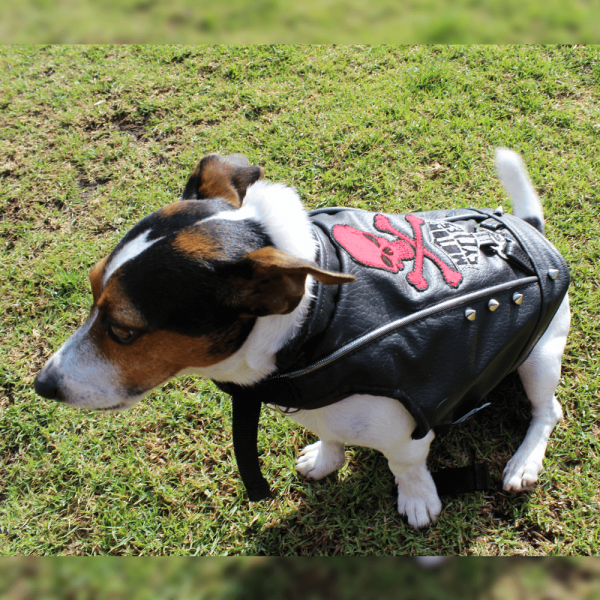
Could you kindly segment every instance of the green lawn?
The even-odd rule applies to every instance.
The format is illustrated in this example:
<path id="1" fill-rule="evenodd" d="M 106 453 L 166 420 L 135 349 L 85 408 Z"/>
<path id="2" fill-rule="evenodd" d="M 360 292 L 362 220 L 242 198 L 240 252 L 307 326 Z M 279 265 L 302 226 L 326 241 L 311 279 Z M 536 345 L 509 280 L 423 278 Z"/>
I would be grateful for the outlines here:
<path id="1" fill-rule="evenodd" d="M 583 555 L 599 553 L 599 448 L 600 216 L 600 47 L 97 47 L 0 47 L 0 554 L 194 554 L 279 555 L 456 554 Z M 319 483 L 305 481 L 293 471 L 296 452 L 314 437 L 288 421 L 265 411 L 259 442 L 265 473 L 278 495 L 275 500 L 249 506 L 237 475 L 231 443 L 229 399 L 210 384 L 191 377 L 169 383 L 126 414 L 83 412 L 35 397 L 32 381 L 39 368 L 86 317 L 92 298 L 86 273 L 140 217 L 178 198 L 190 170 L 204 154 L 241 152 L 265 168 L 267 179 L 293 184 L 309 207 L 344 205 L 391 212 L 467 206 L 509 207 L 493 170 L 493 147 L 503 144 L 521 152 L 545 206 L 548 237 L 564 254 L 572 270 L 572 324 L 558 396 L 566 417 L 552 435 L 541 479 L 531 494 L 510 495 L 501 491 L 501 471 L 526 431 L 530 411 L 518 380 L 512 376 L 491 395 L 493 406 L 435 443 L 429 460 L 432 470 L 484 459 L 490 463 L 494 490 L 445 501 L 441 518 L 430 528 L 415 532 L 396 514 L 394 481 L 382 455 L 363 448 L 348 448 L 348 465 Z"/>
<path id="2" fill-rule="evenodd" d="M 45 558 L 27 557 L 0 559 L 0 599 L 5 600 L 153 600 L 306 600 L 390 600 L 501 600 L 526 598 L 530 600 L 595 600 L 600 594 L 600 561 L 595 558 L 557 558 L 537 559 L 519 558 L 498 560 L 475 558 L 456 559 L 437 569 L 431 570 L 421 568 L 408 558 L 348 558 L 344 561 L 319 558 L 205 558 L 200 560 L 187 558 Z"/>
<path id="3" fill-rule="evenodd" d="M 224 2 L 209 0 L 24 0 L 9 1 L 0 4 L 0 39 L 5 43 L 183 43 L 347 43 L 360 41 L 364 43 L 508 43 L 596 43 L 600 41 L 600 5 L 594 0 L 384 0 L 295 0 L 231 0 Z"/>

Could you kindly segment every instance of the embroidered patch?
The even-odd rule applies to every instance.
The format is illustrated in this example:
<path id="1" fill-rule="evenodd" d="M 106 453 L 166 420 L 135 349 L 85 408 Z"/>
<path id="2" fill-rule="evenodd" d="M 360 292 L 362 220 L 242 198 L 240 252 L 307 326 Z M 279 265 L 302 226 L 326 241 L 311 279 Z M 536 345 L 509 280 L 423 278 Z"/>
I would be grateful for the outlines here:
<path id="1" fill-rule="evenodd" d="M 337 242 L 354 260 L 363 265 L 389 271 L 395 273 L 404 269 L 404 261 L 414 260 L 413 270 L 407 275 L 407 281 L 418 290 L 423 291 L 428 288 L 429 284 L 423 273 L 424 260 L 428 259 L 440 270 L 446 283 L 456 289 L 463 279 L 463 275 L 446 262 L 428 246 L 423 233 L 423 226 L 427 224 L 423 219 L 411 214 L 405 215 L 405 219 L 412 229 L 414 238 L 395 228 L 384 214 L 376 214 L 374 220 L 374 227 L 380 232 L 388 233 L 397 238 L 391 241 L 384 237 L 360 230 L 347 225 L 335 225 L 332 230 L 333 237 Z"/>
<path id="2" fill-rule="evenodd" d="M 477 239 L 475 235 L 449 222 L 443 221 L 426 221 L 433 238 L 434 243 L 442 249 L 454 262 L 456 266 L 478 266 L 479 247 Z"/>

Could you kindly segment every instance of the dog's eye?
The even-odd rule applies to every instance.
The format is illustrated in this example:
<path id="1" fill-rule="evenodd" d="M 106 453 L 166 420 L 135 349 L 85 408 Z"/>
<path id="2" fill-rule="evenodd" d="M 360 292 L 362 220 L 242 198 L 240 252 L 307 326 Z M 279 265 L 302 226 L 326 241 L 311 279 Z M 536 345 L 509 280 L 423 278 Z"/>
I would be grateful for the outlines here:
<path id="1" fill-rule="evenodd" d="M 121 342 L 128 342 L 132 340 L 134 336 L 134 331 L 122 328 L 112 324 L 109 324 L 109 328 L 113 335 Z"/>

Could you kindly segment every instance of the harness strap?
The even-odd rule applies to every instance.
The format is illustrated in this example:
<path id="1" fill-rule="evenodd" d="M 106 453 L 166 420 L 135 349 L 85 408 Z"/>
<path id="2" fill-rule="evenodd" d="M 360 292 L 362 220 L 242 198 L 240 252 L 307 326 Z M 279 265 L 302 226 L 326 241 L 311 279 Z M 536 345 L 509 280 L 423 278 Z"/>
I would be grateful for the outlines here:
<path id="1" fill-rule="evenodd" d="M 262 475 L 258 456 L 257 443 L 259 419 L 262 405 L 260 401 L 252 401 L 248 398 L 241 398 L 237 395 L 232 397 L 232 427 L 234 452 L 240 475 L 248 494 L 250 501 L 259 501 L 273 496 L 268 483 Z"/>
<path id="2" fill-rule="evenodd" d="M 240 475 L 246 489 L 250 501 L 255 502 L 274 497 L 268 483 L 262 475 L 257 450 L 257 435 L 262 402 L 251 399 L 250 394 L 232 396 L 233 416 L 233 438 L 234 452 Z M 431 473 L 439 496 L 453 496 L 480 491 L 488 491 L 490 487 L 490 477 L 487 463 L 481 463 L 459 468 L 450 468 Z"/>
<path id="3" fill-rule="evenodd" d="M 261 474 L 257 448 L 258 427 L 262 402 L 278 405 L 302 408 L 317 408 L 338 401 L 340 397 L 308 407 L 303 406 L 296 387 L 291 383 L 290 378 L 300 376 L 320 366 L 323 361 L 294 371 L 295 367 L 293 353 L 278 352 L 277 364 L 280 374 L 260 383 L 260 390 L 215 382 L 221 389 L 232 396 L 233 418 L 233 441 L 234 451 L 241 477 L 251 501 L 259 501 L 272 496 L 268 483 Z M 509 226 L 489 211 L 471 209 L 476 214 L 458 215 L 447 220 L 462 220 L 469 217 L 484 221 L 486 231 L 477 232 L 479 245 L 490 247 L 505 259 L 516 264 L 531 277 L 520 279 L 518 283 L 503 284 L 499 287 L 523 285 L 531 280 L 537 280 L 542 288 L 547 287 L 546 278 L 540 274 L 529 254 L 536 251 L 530 245 L 525 245 L 521 237 Z M 445 469 L 433 474 L 434 482 L 440 495 L 452 495 L 489 489 L 490 485 L 487 464 L 477 464 L 457 469 Z M 317 292 L 311 314 L 319 315 L 318 326 L 311 322 L 311 327 L 319 333 L 328 323 L 328 311 L 324 309 L 333 298 L 327 298 L 328 302 L 321 305 L 321 294 Z M 505 244 L 498 244 L 500 235 L 496 231 L 504 227 L 511 233 L 515 241 L 508 238 Z M 537 339 L 529 345 L 516 362 L 515 366 L 520 365 Z M 365 343 L 371 341 L 372 333 L 359 338 Z M 297 338 L 310 337 L 310 332 L 303 330 Z M 338 357 L 338 350 L 328 358 Z M 323 306 L 323 310 L 314 310 L 316 306 Z M 329 212 L 328 208 L 315 212 Z M 467 300 L 465 295 L 459 303 Z M 346 345 L 354 347 L 353 343 Z M 551 319 L 553 312 L 547 319 Z"/>
<path id="4" fill-rule="evenodd" d="M 452 468 L 444 469 L 431 474 L 437 489 L 438 496 L 456 496 L 465 493 L 471 493 L 477 491 L 488 491 L 490 488 L 490 477 L 488 463 L 479 463 L 460 468 Z"/>

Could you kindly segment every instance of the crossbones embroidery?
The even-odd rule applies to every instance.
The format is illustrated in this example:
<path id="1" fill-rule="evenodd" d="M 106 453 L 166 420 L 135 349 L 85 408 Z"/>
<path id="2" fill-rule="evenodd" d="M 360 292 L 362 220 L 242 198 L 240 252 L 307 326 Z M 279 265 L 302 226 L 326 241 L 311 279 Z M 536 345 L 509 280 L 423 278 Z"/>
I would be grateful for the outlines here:
<path id="1" fill-rule="evenodd" d="M 414 234 L 414 239 L 396 229 L 385 215 L 377 214 L 374 219 L 374 227 L 379 231 L 392 234 L 398 239 L 390 241 L 386 238 L 356 229 L 350 226 L 336 224 L 332 231 L 333 237 L 342 248 L 355 260 L 361 264 L 395 273 L 404 269 L 403 261 L 414 260 L 413 270 L 407 275 L 407 280 L 419 291 L 425 290 L 430 286 L 423 274 L 424 258 L 433 262 L 441 272 L 446 283 L 456 289 L 464 278 L 461 272 L 455 270 L 436 254 L 425 246 L 422 227 L 425 221 L 415 215 L 409 214 L 404 217 L 411 226 Z"/>

